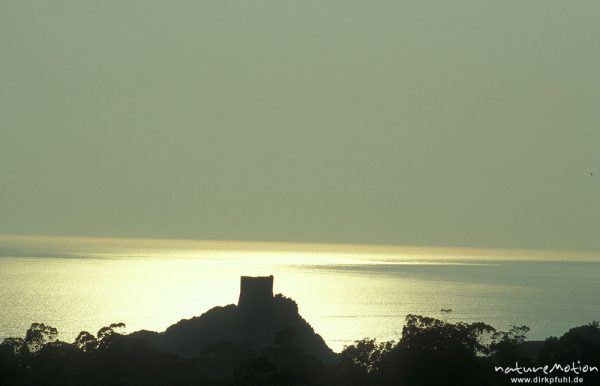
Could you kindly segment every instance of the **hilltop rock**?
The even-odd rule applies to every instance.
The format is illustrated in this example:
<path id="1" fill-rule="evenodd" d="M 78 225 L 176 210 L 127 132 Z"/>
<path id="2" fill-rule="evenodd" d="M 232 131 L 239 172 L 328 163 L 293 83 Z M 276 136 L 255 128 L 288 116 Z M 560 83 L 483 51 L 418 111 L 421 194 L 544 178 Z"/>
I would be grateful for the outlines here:
<path id="1" fill-rule="evenodd" d="M 167 328 L 164 333 L 154 334 L 144 331 L 131 334 L 130 338 L 144 340 L 161 352 L 172 353 L 185 357 L 199 356 L 206 347 L 222 342 L 244 344 L 257 351 L 273 346 L 290 345 L 303 349 L 306 353 L 323 362 L 335 362 L 338 356 L 328 347 L 324 341 L 299 314 L 296 302 L 280 294 L 273 296 L 272 288 L 273 276 L 258 278 L 242 277 L 239 305 L 229 305 L 222 307 L 215 307 L 200 316 L 182 320 Z"/>

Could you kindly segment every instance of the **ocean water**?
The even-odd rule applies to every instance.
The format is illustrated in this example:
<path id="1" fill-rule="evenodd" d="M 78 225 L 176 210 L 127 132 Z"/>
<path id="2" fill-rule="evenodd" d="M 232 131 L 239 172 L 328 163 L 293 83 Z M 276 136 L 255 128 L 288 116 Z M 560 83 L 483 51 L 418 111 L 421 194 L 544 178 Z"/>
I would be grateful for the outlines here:
<path id="1" fill-rule="evenodd" d="M 383 340 L 399 339 L 406 314 L 421 314 L 449 321 L 483 321 L 505 331 L 512 325 L 528 325 L 531 329 L 529 339 L 539 339 L 562 334 L 569 328 L 600 319 L 600 254 L 552 253 L 525 251 L 382 247 L 363 246 L 147 240 L 26 237 L 0 236 L 0 337 L 22 336 L 32 322 L 42 322 L 58 328 L 61 340 L 72 341 L 81 330 L 93 332 L 110 323 L 126 322 L 128 332 L 144 329 L 160 331 L 181 319 L 199 315 L 215 306 L 237 303 L 240 275 L 275 275 L 275 291 L 292 298 L 298 303 L 301 314 L 336 352 L 345 345 L 367 336 Z M 453 309 L 448 314 L 440 309 Z"/>

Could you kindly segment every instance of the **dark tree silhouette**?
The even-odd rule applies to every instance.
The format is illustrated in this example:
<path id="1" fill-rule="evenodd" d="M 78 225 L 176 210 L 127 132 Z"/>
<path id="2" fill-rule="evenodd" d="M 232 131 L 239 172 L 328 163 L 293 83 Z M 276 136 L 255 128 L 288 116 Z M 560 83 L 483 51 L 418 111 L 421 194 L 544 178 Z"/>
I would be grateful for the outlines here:
<path id="1" fill-rule="evenodd" d="M 30 352 L 38 352 L 45 343 L 56 341 L 58 333 L 57 329 L 46 325 L 42 323 L 33 323 L 26 333 L 24 341 L 26 345 Z"/>
<path id="2" fill-rule="evenodd" d="M 498 331 L 484 323 L 451 323 L 426 316 L 408 315 L 399 342 L 381 342 L 366 337 L 345 347 L 335 361 L 313 355 L 322 352 L 303 341 L 313 333 L 297 313 L 297 304 L 290 299 L 274 297 L 276 305 L 265 307 L 262 315 L 237 314 L 235 306 L 218 308 L 190 322 L 179 323 L 168 330 L 180 340 L 195 333 L 218 332 L 221 340 L 199 339 L 191 342 L 200 346 L 190 348 L 191 355 L 183 356 L 167 351 L 160 351 L 156 343 L 164 335 L 147 331 L 126 335 L 120 332 L 125 325 L 117 323 L 101 328 L 95 336 L 85 331 L 81 332 L 73 343 L 59 342 L 57 329 L 41 323 L 34 323 L 25 333 L 23 338 L 6 338 L 0 345 L 0 386 L 21 386 L 25 385 L 66 386 L 145 385 L 159 386 L 236 385 L 371 386 L 402 385 L 406 386 L 453 385 L 497 386 L 511 384 L 509 376 L 492 371 L 495 365 L 528 364 L 537 366 L 551 363 L 594 365 L 600 364 L 600 327 L 598 322 L 573 328 L 559 338 L 551 337 L 542 342 L 527 342 L 526 335 L 529 330 L 526 326 L 513 326 L 508 332 Z M 599 372 L 585 374 L 585 384 L 600 384 Z M 238 340 L 258 334 L 259 340 Z M 228 332 L 233 340 L 227 340 Z"/>
<path id="3" fill-rule="evenodd" d="M 98 345 L 98 341 L 96 337 L 86 331 L 82 331 L 76 338 L 74 343 L 77 348 L 84 352 L 88 353 L 93 351 L 97 349 Z"/>

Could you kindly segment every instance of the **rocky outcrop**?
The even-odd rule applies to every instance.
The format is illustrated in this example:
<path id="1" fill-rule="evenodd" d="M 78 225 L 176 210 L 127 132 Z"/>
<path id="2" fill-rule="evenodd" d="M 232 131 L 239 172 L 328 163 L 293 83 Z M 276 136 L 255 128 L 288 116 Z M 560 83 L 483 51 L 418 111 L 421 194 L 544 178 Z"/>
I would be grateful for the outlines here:
<path id="1" fill-rule="evenodd" d="M 153 334 L 144 330 L 130 335 L 131 339 L 141 339 L 162 352 L 172 353 L 185 357 L 199 356 L 204 348 L 222 342 L 228 342 L 248 345 L 251 349 L 260 350 L 271 346 L 290 345 L 300 348 L 310 355 L 324 362 L 332 362 L 337 360 L 337 355 L 328 347 L 324 341 L 300 315 L 295 301 L 280 294 L 273 296 L 272 291 L 273 276 L 264 278 L 241 278 L 240 304 L 213 308 L 200 316 L 182 320 L 169 327 L 163 333 Z"/>

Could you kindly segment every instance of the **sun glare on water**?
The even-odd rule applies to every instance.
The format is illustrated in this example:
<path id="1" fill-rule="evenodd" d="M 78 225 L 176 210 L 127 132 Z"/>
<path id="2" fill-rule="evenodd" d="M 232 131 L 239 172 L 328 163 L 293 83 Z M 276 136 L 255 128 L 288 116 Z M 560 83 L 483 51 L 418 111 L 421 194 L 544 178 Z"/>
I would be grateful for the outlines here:
<path id="1" fill-rule="evenodd" d="M 5 336 L 19 336 L 33 322 L 43 322 L 57 327 L 65 340 L 72 340 L 80 330 L 97 331 L 100 327 L 116 322 L 125 322 L 129 332 L 141 329 L 161 331 L 181 319 L 199 315 L 213 307 L 237 303 L 240 276 L 275 275 L 274 290 L 297 301 L 301 314 L 325 339 L 332 348 L 339 350 L 344 344 L 367 335 L 390 339 L 398 338 L 404 316 L 409 313 L 436 314 L 442 308 L 462 309 L 461 320 L 525 312 L 517 309 L 511 295 L 537 294 L 513 277 L 513 272 L 502 273 L 501 261 L 577 260 L 584 261 L 599 260 L 595 255 L 523 251 L 327 244 L 258 243 L 252 242 L 120 239 L 26 237 L 2 236 L 0 240 L 0 308 L 11 310 L 11 319 L 0 321 Z M 500 272 L 502 280 L 489 276 L 491 272 Z M 481 301 L 487 297 L 494 298 L 494 302 Z"/>

